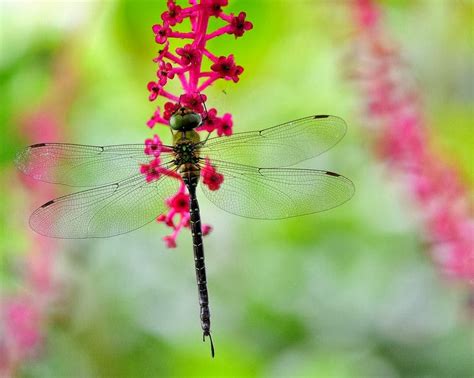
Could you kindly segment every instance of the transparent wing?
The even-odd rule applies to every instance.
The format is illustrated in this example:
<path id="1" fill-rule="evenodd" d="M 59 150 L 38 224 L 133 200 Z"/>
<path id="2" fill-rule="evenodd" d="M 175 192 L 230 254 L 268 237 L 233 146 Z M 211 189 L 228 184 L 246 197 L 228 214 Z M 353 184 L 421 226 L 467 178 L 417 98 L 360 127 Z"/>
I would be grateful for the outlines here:
<path id="1" fill-rule="evenodd" d="M 98 238 L 114 236 L 132 231 L 152 221 L 159 215 L 167 211 L 165 199 L 176 193 L 179 185 L 179 180 L 164 176 L 153 182 L 147 183 L 143 175 L 139 174 L 114 184 L 107 185 L 64 196 L 48 202 L 36 210 L 30 217 L 30 226 L 37 232 L 48 237 L 65 238 Z"/>
<path id="2" fill-rule="evenodd" d="M 230 137 L 219 137 L 209 139 L 201 149 L 201 156 L 209 157 L 211 161 L 218 160 L 235 162 L 239 164 L 254 165 L 262 167 L 291 166 L 299 162 L 319 155 L 328 150 L 340 141 L 345 134 L 347 126 L 344 120 L 336 116 L 322 115 L 315 115 L 258 131 L 237 133 Z"/>
<path id="3" fill-rule="evenodd" d="M 260 168 L 234 164 L 228 162 L 215 161 L 211 162 L 218 172 L 224 175 L 224 180 L 219 190 L 212 191 L 205 185 L 200 186 L 209 200 L 222 209 L 236 215 L 250 218 L 263 219 L 280 219 L 309 214 L 330 209 L 340 205 L 347 201 L 354 195 L 355 189 L 353 183 L 345 177 L 332 172 L 317 170 L 285 168 Z"/>
<path id="4" fill-rule="evenodd" d="M 18 169 L 28 176 L 41 181 L 71 186 L 90 187 L 101 185 L 112 184 L 120 180 L 136 175 L 139 170 L 140 164 L 148 163 L 152 158 L 144 153 L 145 144 L 133 144 L 102 146 L 95 146 L 55 143 L 42 143 L 27 147 L 16 156 L 16 164 Z M 172 154 L 163 152 L 160 159 L 165 163 L 172 161 Z"/>

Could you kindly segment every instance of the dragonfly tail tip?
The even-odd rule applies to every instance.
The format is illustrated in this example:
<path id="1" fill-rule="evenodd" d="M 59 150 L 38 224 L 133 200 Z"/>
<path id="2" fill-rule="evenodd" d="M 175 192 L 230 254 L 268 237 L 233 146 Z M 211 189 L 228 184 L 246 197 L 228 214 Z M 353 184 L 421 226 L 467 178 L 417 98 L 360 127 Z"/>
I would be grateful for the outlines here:
<path id="1" fill-rule="evenodd" d="M 203 342 L 205 342 L 205 337 L 208 336 L 210 340 L 211 354 L 212 358 L 216 357 L 215 356 L 215 351 L 213 342 L 212 337 L 210 333 L 210 332 L 208 333 L 203 333 Z"/>

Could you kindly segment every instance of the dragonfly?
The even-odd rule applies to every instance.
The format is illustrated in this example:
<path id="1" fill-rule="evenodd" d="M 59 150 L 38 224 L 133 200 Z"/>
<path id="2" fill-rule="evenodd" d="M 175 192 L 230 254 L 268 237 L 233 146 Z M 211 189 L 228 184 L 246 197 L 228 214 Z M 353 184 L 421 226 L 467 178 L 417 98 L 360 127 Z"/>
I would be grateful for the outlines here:
<path id="1" fill-rule="evenodd" d="M 208 137 L 203 141 L 195 129 L 203 123 L 201 115 L 185 107 L 181 107 L 171 116 L 170 123 L 173 135 L 173 143 L 163 150 L 160 156 L 160 168 L 179 174 L 186 186 L 190 199 L 189 210 L 203 341 L 209 336 L 212 358 L 215 353 L 212 339 L 208 293 L 200 212 L 196 189 L 200 180 L 200 171 L 208 161 L 224 178 L 218 190 L 212 190 L 201 182 L 202 193 L 216 206 L 232 214 L 254 219 L 281 219 L 311 214 L 331 209 L 344 203 L 354 195 L 355 189 L 351 180 L 335 172 L 324 170 L 293 168 L 295 164 L 319 155 L 336 145 L 345 135 L 347 126 L 343 119 L 329 115 L 313 115 L 261 130 L 236 133 L 229 137 Z M 84 188 L 80 191 L 48 201 L 31 214 L 29 223 L 33 230 L 48 237 L 72 239 L 110 237 L 130 232 L 150 223 L 167 210 L 166 199 L 178 191 L 179 181 L 166 174 L 148 183 L 139 169 L 140 165 L 148 163 L 151 157 L 144 152 L 144 143 L 101 146 L 57 143 L 40 143 L 29 146 L 17 155 L 16 164 L 21 172 L 40 181 Z"/>

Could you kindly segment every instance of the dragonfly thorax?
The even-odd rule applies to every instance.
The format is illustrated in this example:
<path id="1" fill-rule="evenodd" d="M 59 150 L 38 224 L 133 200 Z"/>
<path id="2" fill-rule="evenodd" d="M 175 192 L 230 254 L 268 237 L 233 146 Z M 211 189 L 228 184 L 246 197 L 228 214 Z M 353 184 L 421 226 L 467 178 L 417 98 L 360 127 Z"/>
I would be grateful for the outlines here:
<path id="1" fill-rule="evenodd" d="M 201 125 L 202 121 L 201 115 L 195 112 L 190 109 L 185 107 L 181 107 L 171 116 L 170 121 L 170 126 L 173 130 L 182 131 L 189 131 Z"/>
<path id="2" fill-rule="evenodd" d="M 175 165 L 179 166 L 187 164 L 196 164 L 199 162 L 199 158 L 197 149 L 195 143 L 189 140 L 183 140 L 174 145 L 173 149 L 175 156 Z"/>

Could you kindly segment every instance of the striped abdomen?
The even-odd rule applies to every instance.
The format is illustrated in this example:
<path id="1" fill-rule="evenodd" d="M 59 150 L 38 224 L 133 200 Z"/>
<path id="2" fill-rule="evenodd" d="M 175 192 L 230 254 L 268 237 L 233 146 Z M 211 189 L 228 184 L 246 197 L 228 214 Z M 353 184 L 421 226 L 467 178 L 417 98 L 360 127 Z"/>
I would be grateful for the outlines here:
<path id="1" fill-rule="evenodd" d="M 199 205 L 196 195 L 196 188 L 199 181 L 199 177 L 200 171 L 198 166 L 193 164 L 185 164 L 180 171 L 184 182 L 187 187 L 190 197 L 190 226 L 192 234 L 194 257 L 200 307 L 200 313 L 201 325 L 203 332 L 203 339 L 207 336 L 211 337 L 211 333 L 209 302 L 207 284 L 205 265 L 203 243 Z M 211 351 L 213 357 L 214 355 L 214 349 L 211 338 Z"/>

